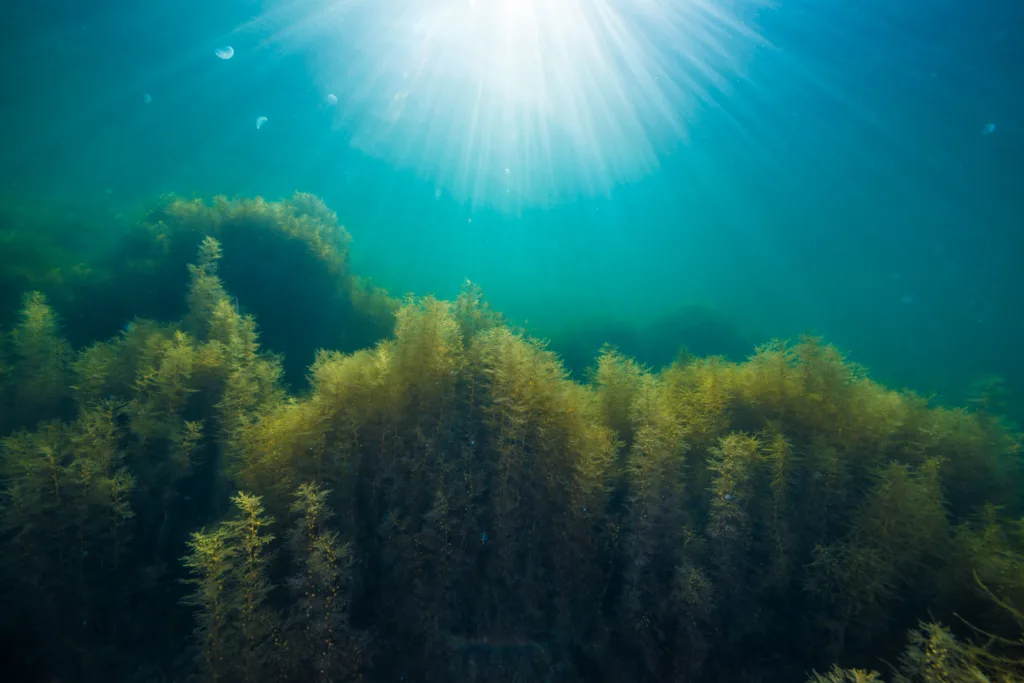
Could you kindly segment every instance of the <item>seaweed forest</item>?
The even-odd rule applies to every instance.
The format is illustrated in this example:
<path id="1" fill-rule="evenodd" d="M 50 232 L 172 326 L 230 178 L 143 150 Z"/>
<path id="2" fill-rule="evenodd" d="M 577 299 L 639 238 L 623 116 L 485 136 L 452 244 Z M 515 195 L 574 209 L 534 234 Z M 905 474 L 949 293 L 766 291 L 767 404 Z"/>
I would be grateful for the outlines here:
<path id="1" fill-rule="evenodd" d="M 811 338 L 765 343 L 740 362 L 682 353 L 666 368 L 650 368 L 608 346 L 584 377 L 570 377 L 558 355 L 489 308 L 479 288 L 467 282 L 456 300 L 393 297 L 350 272 L 347 233 L 320 199 L 300 193 L 287 201 L 162 199 L 106 252 L 79 263 L 53 245 L 34 245 L 31 266 L 13 246 L 0 257 L 0 624 L 4 645 L 0 678 L 11 681 L 366 682 L 708 682 L 817 681 L 971 682 L 1024 680 L 1024 524 L 1021 505 L 1020 436 L 1004 417 L 1000 384 L 989 382 L 963 407 L 882 386 L 822 339 Z"/>

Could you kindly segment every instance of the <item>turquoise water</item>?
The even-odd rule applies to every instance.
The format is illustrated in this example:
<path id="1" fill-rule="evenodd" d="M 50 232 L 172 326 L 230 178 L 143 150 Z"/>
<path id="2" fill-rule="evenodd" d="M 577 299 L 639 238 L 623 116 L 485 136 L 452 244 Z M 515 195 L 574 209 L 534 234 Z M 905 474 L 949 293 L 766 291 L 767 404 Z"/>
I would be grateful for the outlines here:
<path id="1" fill-rule="evenodd" d="M 1007 2 L 729 2 L 565 3 L 528 13 L 480 0 L 472 25 L 462 4 L 318 2 L 225 2 L 41 4 L 6 11 L 1 131 L 0 187 L 9 198 L 87 210 L 95 227 L 130 222 L 145 203 L 162 194 L 284 197 L 299 189 L 322 196 L 353 235 L 353 270 L 393 292 L 454 296 L 466 277 L 480 284 L 495 307 L 557 345 L 567 326 L 645 329 L 689 306 L 706 307 L 745 344 L 808 331 L 824 335 L 886 382 L 959 400 L 977 378 L 997 373 L 1019 388 L 1021 212 L 1021 6 Z M 230 61 L 213 54 L 223 44 L 235 49 Z"/>
<path id="2" fill-rule="evenodd" d="M 420 681 L 427 683 L 816 681 L 831 665 L 873 668 L 901 683 L 1019 680 L 1024 551 L 1021 463 L 1024 212 L 1024 6 L 1018 2 L 778 0 L 253 0 L 60 3 L 47 0 L 5 8 L 0 33 L 0 639 L 14 655 L 0 660 L 0 680 L 57 683 Z"/>

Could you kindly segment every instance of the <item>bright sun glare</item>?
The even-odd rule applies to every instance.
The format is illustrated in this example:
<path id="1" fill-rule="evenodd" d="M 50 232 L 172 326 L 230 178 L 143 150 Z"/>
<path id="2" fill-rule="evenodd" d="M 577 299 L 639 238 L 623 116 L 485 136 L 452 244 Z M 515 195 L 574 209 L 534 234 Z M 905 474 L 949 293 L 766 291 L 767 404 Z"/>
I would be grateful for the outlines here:
<path id="1" fill-rule="evenodd" d="M 300 49 L 313 51 L 324 91 L 339 93 L 339 128 L 358 149 L 434 181 L 438 191 L 475 203 L 518 205 L 557 201 L 575 196 L 607 194 L 618 184 L 638 180 L 657 167 L 660 156 L 686 139 L 688 120 L 701 105 L 714 104 L 741 70 L 744 56 L 760 39 L 747 22 L 762 0 L 333 0 L 305 0 L 276 11 L 283 34 Z"/>

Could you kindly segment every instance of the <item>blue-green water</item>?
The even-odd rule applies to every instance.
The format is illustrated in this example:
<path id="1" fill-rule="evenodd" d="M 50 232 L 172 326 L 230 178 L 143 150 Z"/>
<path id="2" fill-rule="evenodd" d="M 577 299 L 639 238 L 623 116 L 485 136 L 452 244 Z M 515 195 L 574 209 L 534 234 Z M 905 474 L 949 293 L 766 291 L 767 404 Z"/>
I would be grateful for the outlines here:
<path id="1" fill-rule="evenodd" d="M 297 188 L 323 195 L 354 235 L 356 268 L 393 291 L 453 293 L 465 276 L 481 283 L 499 309 L 547 326 L 574 315 L 656 316 L 682 302 L 708 302 L 762 335 L 816 329 L 865 360 L 899 373 L 893 379 L 920 386 L 968 363 L 975 372 L 1011 372 L 1018 284 L 1013 281 L 1019 219 L 1020 90 L 1013 6 L 943 3 L 899 8 L 794 2 L 763 9 L 755 20 L 766 43 L 755 50 L 742 46 L 745 78 L 726 72 L 724 92 L 715 92 L 687 117 L 687 139 L 658 152 L 658 169 L 602 197 L 568 197 L 554 207 L 534 207 L 526 196 L 513 213 L 436 197 L 434 179 L 394 169 L 351 148 L 348 132 L 323 101 L 322 35 L 306 49 L 300 38 L 278 42 L 272 7 L 232 2 L 215 11 L 180 3 L 66 8 L 56 5 L 12 18 L 6 52 L 3 171 L 6 189 L 39 197 L 107 197 L 113 207 L 165 192 L 283 195 Z M 237 56 L 225 63 L 212 56 L 214 46 L 234 42 Z M 336 41 L 349 40 L 356 29 L 340 28 Z M 269 124 L 256 132 L 255 116 L 268 115 Z M 586 171 L 566 165 L 556 172 L 571 175 Z M 336 67 L 373 69 L 366 61 Z M 994 135 L 981 135 L 988 122 L 998 125 Z M 288 14 L 317 11 L 306 3 Z"/>
<path id="2" fill-rule="evenodd" d="M 1014 2 L 779 0 L 259 0 L 61 3 L 44 0 L 3 8 L 0 39 L 0 638 L 15 655 L 0 658 L 0 681 L 251 682 L 365 681 L 614 683 L 803 681 L 832 665 L 872 667 L 901 683 L 1021 680 L 1020 610 L 1024 608 L 1021 461 L 1024 216 L 1024 5 Z"/>
<path id="3" fill-rule="evenodd" d="M 958 398 L 976 377 L 1000 373 L 1019 386 L 1021 217 L 1021 8 L 1010 2 L 850 3 L 797 1 L 715 3 L 747 21 L 747 33 L 720 26 L 717 48 L 696 40 L 687 59 L 639 34 L 636 45 L 671 63 L 662 68 L 681 83 L 681 92 L 665 90 L 666 106 L 680 106 L 678 127 L 657 119 L 622 144 L 650 145 L 649 168 L 617 183 L 616 169 L 594 170 L 592 157 L 538 153 L 474 198 L 459 173 L 485 177 L 507 162 L 487 153 L 511 127 L 523 134 L 508 156 L 533 147 L 544 124 L 491 103 L 477 112 L 480 131 L 435 120 L 407 123 L 379 146 L 408 146 L 413 157 L 449 147 L 469 148 L 471 161 L 418 163 L 390 150 L 363 150 L 352 145 L 379 111 L 376 89 L 391 92 L 397 67 L 381 68 L 368 52 L 379 45 L 381 60 L 426 60 L 418 88 L 437 116 L 465 119 L 469 84 L 446 80 L 443 35 L 416 56 L 409 22 L 350 3 L 159 3 L 39 4 L 6 12 L 0 174 L 4 193 L 46 203 L 100 205 L 113 216 L 163 193 L 285 196 L 297 189 L 322 195 L 354 236 L 353 269 L 392 291 L 453 295 L 466 277 L 481 284 L 497 309 L 551 337 L 568 321 L 597 318 L 644 324 L 688 304 L 709 305 L 755 341 L 807 331 L 821 333 L 889 382 Z M 580 68 L 598 85 L 579 88 L 578 105 L 597 109 L 611 98 L 599 69 L 631 71 L 614 63 Z M 542 54 L 549 72 L 576 58 L 548 49 Z M 221 43 L 234 46 L 235 57 L 223 62 L 212 53 Z M 352 13 L 347 22 L 317 13 Z M 715 83 L 698 73 L 710 63 Z M 713 17 L 693 31 L 715 29 Z M 324 100 L 337 87 L 338 106 Z M 696 81 L 704 93 L 685 92 Z"/>

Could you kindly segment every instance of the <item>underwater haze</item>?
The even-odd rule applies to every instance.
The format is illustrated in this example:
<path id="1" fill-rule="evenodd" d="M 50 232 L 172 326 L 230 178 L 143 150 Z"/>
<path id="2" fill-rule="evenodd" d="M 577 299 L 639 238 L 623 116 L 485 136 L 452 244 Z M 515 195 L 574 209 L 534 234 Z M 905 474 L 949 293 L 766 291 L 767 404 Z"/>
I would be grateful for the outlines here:
<path id="1" fill-rule="evenodd" d="M 0 41 L 0 604 L 0 632 L 22 652 L 3 681 L 246 681 L 833 681 L 1024 680 L 1024 663 L 1003 645 L 1020 640 L 1024 597 L 1018 427 L 1024 415 L 1024 4 L 1011 0 L 232 0 L 38 1 L 4 7 Z"/>
<path id="2" fill-rule="evenodd" d="M 159 194 L 282 197 L 298 190 L 322 196 L 352 234 L 355 269 L 394 293 L 454 294 L 466 277 L 480 284 L 498 309 L 552 338 L 569 322 L 646 326 L 686 305 L 711 306 L 754 343 L 807 331 L 824 335 L 893 383 L 958 399 L 977 378 L 997 373 L 1019 384 L 1021 217 L 1021 7 L 1011 2 L 862 3 L 734 0 L 647 0 L 643 2 L 325 2 L 128 3 L 37 3 L 11 11 L 5 24 L 1 170 L 5 195 L 47 203 L 75 203 L 122 216 Z M 214 56 L 224 44 L 234 47 L 230 61 Z"/>

